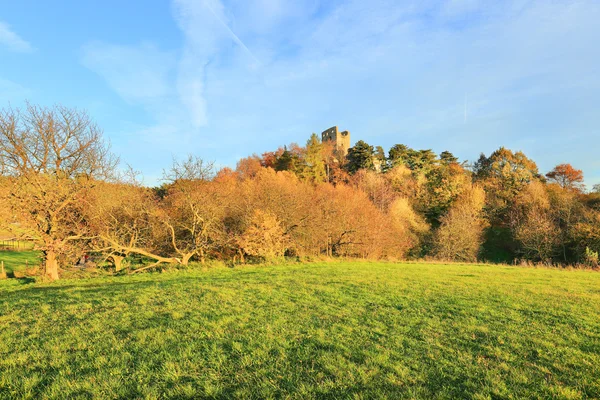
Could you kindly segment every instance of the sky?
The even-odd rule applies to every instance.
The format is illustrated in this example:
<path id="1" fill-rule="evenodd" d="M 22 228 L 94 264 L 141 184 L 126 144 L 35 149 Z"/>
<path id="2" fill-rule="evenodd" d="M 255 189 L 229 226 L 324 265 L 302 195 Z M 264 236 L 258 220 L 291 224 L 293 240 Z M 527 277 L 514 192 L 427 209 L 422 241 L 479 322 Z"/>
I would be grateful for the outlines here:
<path id="1" fill-rule="evenodd" d="M 25 101 L 48 106 L 58 104 L 88 110 L 122 161 L 143 174 L 145 184 L 157 184 L 172 161 L 192 154 L 222 166 L 235 167 L 236 161 L 253 153 L 259 154 L 293 142 L 304 144 L 312 132 L 320 132 L 334 125 L 351 132 L 352 143 L 361 140 L 387 149 L 398 142 L 417 149 L 450 150 L 462 160 L 475 161 L 481 152 L 488 154 L 501 146 L 526 152 L 545 174 L 556 165 L 567 162 L 584 171 L 587 185 L 600 183 L 600 0 L 448 0 L 444 1 L 360 0 L 87 0 L 0 0 L 0 107 L 21 107 Z"/>

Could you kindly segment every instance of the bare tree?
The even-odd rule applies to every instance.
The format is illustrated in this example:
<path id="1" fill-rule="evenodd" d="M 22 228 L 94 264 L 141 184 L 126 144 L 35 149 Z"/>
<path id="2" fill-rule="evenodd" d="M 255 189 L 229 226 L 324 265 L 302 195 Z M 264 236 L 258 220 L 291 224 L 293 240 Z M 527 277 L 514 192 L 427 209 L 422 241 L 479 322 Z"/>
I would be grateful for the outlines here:
<path id="1" fill-rule="evenodd" d="M 198 256 L 203 263 L 208 252 L 217 249 L 223 240 L 224 232 L 223 221 L 225 206 L 221 195 L 217 189 L 217 185 L 209 180 L 214 174 L 213 163 L 207 163 L 196 157 L 189 156 L 186 161 L 180 162 L 174 161 L 172 168 L 164 173 L 164 178 L 168 183 L 165 195 L 161 205 L 162 211 L 161 220 L 167 230 L 170 245 L 180 259 L 183 265 L 187 265 L 192 257 Z"/>
<path id="2" fill-rule="evenodd" d="M 118 160 L 111 154 L 109 146 L 102 140 L 102 131 L 90 118 L 86 112 L 61 106 L 47 108 L 27 104 L 24 110 L 7 109 L 0 111 L 0 171 L 4 175 L 2 196 L 6 205 L 10 210 L 10 215 L 4 219 L 4 227 L 18 235 L 35 239 L 43 253 L 45 262 L 45 275 L 51 279 L 58 279 L 59 262 L 65 259 L 74 248 L 75 244 L 86 236 L 86 222 L 81 211 L 87 193 L 98 181 L 111 177 Z"/>
<path id="3" fill-rule="evenodd" d="M 168 170 L 163 170 L 163 179 L 169 183 L 175 183 L 179 181 L 207 181 L 214 177 L 215 173 L 214 162 L 207 162 L 198 157 L 189 154 L 185 160 L 181 161 L 174 159 L 172 167 Z"/>
<path id="4" fill-rule="evenodd" d="M 130 254 L 137 254 L 155 260 L 155 263 L 144 266 L 133 271 L 137 272 L 152 268 L 162 263 L 180 263 L 179 259 L 165 255 L 160 250 L 160 243 L 163 238 L 163 231 L 162 214 L 157 200 L 150 189 L 142 187 L 134 183 L 100 183 L 91 191 L 89 205 L 85 211 L 90 223 L 94 251 L 101 252 L 107 254 L 107 259 L 113 263 L 116 270 L 120 270 L 124 259 Z"/>

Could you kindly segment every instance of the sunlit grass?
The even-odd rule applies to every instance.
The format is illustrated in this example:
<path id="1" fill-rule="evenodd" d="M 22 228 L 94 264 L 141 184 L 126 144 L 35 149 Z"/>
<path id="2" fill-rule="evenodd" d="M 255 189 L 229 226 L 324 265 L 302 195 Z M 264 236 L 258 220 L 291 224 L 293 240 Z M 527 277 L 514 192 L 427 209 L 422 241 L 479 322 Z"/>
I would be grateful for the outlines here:
<path id="1" fill-rule="evenodd" d="M 344 263 L 227 268 L 27 284 L 14 280 L 0 281 L 0 397 L 51 398 L 233 398 L 482 398 L 599 398 L 600 390 L 600 274 L 596 272 L 490 266 L 344 262 Z"/>
<path id="2" fill-rule="evenodd" d="M 14 251 L 0 250 L 0 262 L 4 262 L 4 266 L 7 273 L 11 273 L 15 271 L 19 271 L 38 266 L 41 264 L 40 254 L 38 251 L 31 250 L 25 251 Z"/>

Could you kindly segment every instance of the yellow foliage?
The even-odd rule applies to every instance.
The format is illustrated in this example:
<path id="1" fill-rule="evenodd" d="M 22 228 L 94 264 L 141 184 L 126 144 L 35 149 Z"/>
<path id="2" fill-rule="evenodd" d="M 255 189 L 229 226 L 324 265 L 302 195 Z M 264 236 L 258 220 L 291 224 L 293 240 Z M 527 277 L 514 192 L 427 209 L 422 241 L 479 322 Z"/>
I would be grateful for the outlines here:
<path id="1" fill-rule="evenodd" d="M 419 234 L 426 233 L 430 228 L 421 215 L 417 214 L 410 203 L 409 199 L 402 197 L 395 200 L 390 207 L 389 214 L 395 226 L 402 232 L 413 234 Z"/>
<path id="2" fill-rule="evenodd" d="M 483 239 L 483 231 L 485 227 L 485 221 L 482 214 L 483 208 L 485 204 L 485 192 L 481 187 L 474 185 L 469 185 L 461 194 L 449 210 L 447 214 L 442 217 L 441 221 L 441 225 L 436 233 L 434 244 L 434 252 L 438 258 L 459 261 L 476 261 Z"/>
<path id="3" fill-rule="evenodd" d="M 239 240 L 239 244 L 246 254 L 262 258 L 268 260 L 272 260 L 284 255 L 286 248 L 287 239 L 285 237 L 284 231 L 276 216 L 262 210 L 258 209 L 253 212 L 248 225 L 244 233 Z"/>

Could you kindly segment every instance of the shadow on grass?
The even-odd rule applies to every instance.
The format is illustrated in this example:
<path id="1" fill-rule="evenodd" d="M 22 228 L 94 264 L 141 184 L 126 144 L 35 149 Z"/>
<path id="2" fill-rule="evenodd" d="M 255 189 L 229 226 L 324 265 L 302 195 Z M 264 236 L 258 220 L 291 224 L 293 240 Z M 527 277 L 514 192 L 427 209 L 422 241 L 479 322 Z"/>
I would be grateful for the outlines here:
<path id="1" fill-rule="evenodd" d="M 128 292 L 132 292 L 143 291 L 149 289 L 163 290 L 168 288 L 173 285 L 179 285 L 183 281 L 205 281 L 201 278 L 196 278 L 188 277 L 175 280 L 120 282 L 111 282 L 92 284 L 62 284 L 48 286 L 28 285 L 19 290 L 10 292 L 3 295 L 0 303 L 5 302 L 10 303 L 25 298 L 29 301 L 34 302 L 51 302 L 54 304 L 68 304 L 72 303 L 74 298 L 78 298 L 82 292 L 87 298 L 92 299 L 116 296 Z M 36 282 L 34 278 L 16 278 L 23 285 Z"/>
<path id="2" fill-rule="evenodd" d="M 24 285 L 31 284 L 36 282 L 36 279 L 32 277 L 16 277 L 14 273 L 14 271 L 10 271 L 6 273 L 6 277 L 10 279 L 16 279 L 20 284 Z"/>

